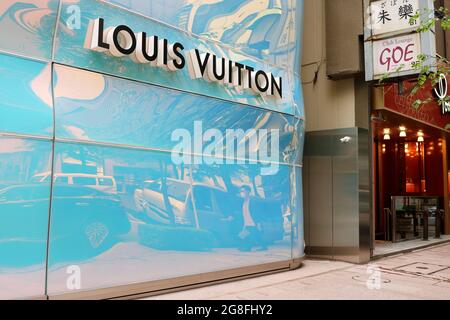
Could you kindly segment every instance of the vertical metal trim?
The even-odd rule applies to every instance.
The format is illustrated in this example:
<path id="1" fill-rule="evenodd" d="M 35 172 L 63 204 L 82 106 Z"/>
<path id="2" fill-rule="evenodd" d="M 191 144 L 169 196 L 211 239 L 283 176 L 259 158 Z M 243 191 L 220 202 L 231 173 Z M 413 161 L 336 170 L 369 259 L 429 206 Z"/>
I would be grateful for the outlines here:
<path id="1" fill-rule="evenodd" d="M 373 57 L 373 42 L 368 40 L 372 37 L 372 31 L 368 27 L 366 22 L 371 21 L 371 16 L 369 8 L 370 4 L 370 0 L 364 0 L 364 9 L 363 7 L 364 13 L 363 15 L 364 19 L 363 23 L 364 25 L 364 42 L 365 74 L 365 81 L 372 81 L 374 76 Z"/>
<path id="2" fill-rule="evenodd" d="M 294 230 L 292 220 L 293 222 L 293 218 L 292 216 L 290 223 L 290 229 L 291 233 L 290 236 L 290 244 L 291 242 L 290 251 L 290 256 L 292 260 L 294 256 L 293 238 L 294 240 Z M 295 168 L 290 168 L 290 175 L 289 173 L 290 181 L 290 188 L 292 185 L 292 180 L 293 174 L 295 178 L 295 169 L 294 172 L 292 170 Z M 292 196 L 290 197 L 289 206 L 293 205 L 292 204 Z M 292 192 L 291 189 L 290 192 Z"/>
<path id="3" fill-rule="evenodd" d="M 448 189 L 449 183 L 448 176 L 449 178 L 448 172 L 449 174 L 449 165 L 448 161 L 449 157 L 448 154 L 449 148 L 448 143 L 448 139 L 444 134 L 443 141 L 443 159 L 444 181 L 444 193 L 445 191 L 444 198 L 445 207 L 444 210 L 444 234 L 449 234 L 450 232 L 450 205 L 449 201 L 450 195 L 450 190 Z"/>
<path id="4" fill-rule="evenodd" d="M 51 217 L 53 201 L 53 188 L 54 184 L 53 181 L 55 161 L 55 139 L 56 125 L 55 112 L 54 85 L 54 81 L 53 62 L 51 65 L 51 83 L 52 87 L 51 90 L 52 94 L 53 112 L 53 132 L 52 147 L 52 151 L 51 155 L 52 159 L 51 170 L 50 189 L 49 210 L 48 215 L 47 234 L 46 255 L 46 259 L 45 264 L 46 268 L 45 273 L 45 289 L 44 293 L 48 296 L 48 281 L 49 259 L 50 241 L 51 221 Z"/>
<path id="5" fill-rule="evenodd" d="M 335 185 L 334 172 L 334 163 L 335 157 L 333 154 L 330 156 L 331 160 L 331 187 L 332 185 L 331 194 L 331 248 L 330 252 L 331 254 L 332 260 L 336 260 L 335 249 L 335 236 L 334 232 L 335 226 L 335 212 L 334 191 Z"/>
<path id="6" fill-rule="evenodd" d="M 300 241 L 301 237 L 303 238 L 301 245 L 303 245 L 302 252 L 304 256 L 305 254 L 305 218 L 304 204 L 303 191 L 303 169 L 301 168 L 299 169 L 301 173 L 299 178 L 297 175 L 297 167 L 290 167 L 290 175 L 289 173 L 290 181 L 290 187 L 289 185 L 290 194 L 292 194 L 292 187 L 294 184 L 296 191 L 295 189 L 296 199 L 293 201 L 298 201 L 297 198 L 301 196 L 301 201 L 294 203 L 298 212 L 297 225 L 293 223 L 294 219 L 295 212 L 292 212 L 292 216 L 290 220 L 290 232 L 291 230 L 290 239 L 290 245 L 291 259 L 296 259 L 294 256 L 294 241 Z M 298 191 L 297 181 L 301 183 L 302 187 L 301 188 L 302 190 L 301 195 Z M 299 233 L 299 229 L 302 224 L 303 227 L 302 234 Z M 302 207 L 300 209 L 297 205 L 301 203 Z M 293 200 L 291 195 L 289 203 Z M 299 219 L 301 215 L 303 219 Z M 291 206 L 292 202 L 288 205 Z M 300 246 L 300 243 L 296 244 Z M 297 237 L 294 236 L 297 235 Z"/>
<path id="7" fill-rule="evenodd" d="M 55 65 L 52 61 L 51 66 L 51 87 L 53 114 L 53 124 L 52 141 L 52 151 L 51 155 L 52 159 L 51 170 L 50 191 L 49 208 L 48 216 L 47 233 L 46 255 L 45 268 L 45 278 L 44 293 L 48 298 L 48 284 L 49 262 L 50 243 L 51 225 L 51 220 L 53 203 L 54 173 L 55 166 L 55 162 L 56 126 L 56 114 L 55 91 L 54 92 L 55 84 L 55 78 L 54 67 Z"/>
<path id="8" fill-rule="evenodd" d="M 391 204 L 392 222 L 392 227 L 391 225 L 392 233 L 391 240 L 393 243 L 397 242 L 396 235 L 396 227 L 397 223 L 396 218 L 397 217 L 395 209 L 395 197 L 391 196 Z"/>
<path id="9" fill-rule="evenodd" d="M 436 46 L 435 25 L 430 30 L 430 31 L 420 34 L 420 37 L 422 53 L 431 58 L 427 61 L 423 62 L 425 66 L 430 66 L 432 71 L 436 71 L 436 67 L 433 67 L 434 63 L 434 58 L 436 55 Z M 420 8 L 423 9 L 433 9 L 434 13 L 434 0 L 419 0 Z"/>
<path id="10" fill-rule="evenodd" d="M 310 186 L 310 158 L 308 158 L 307 170 L 303 170 L 303 167 L 302 170 L 302 174 L 306 174 L 307 176 L 306 184 L 308 189 L 308 194 L 307 192 L 308 198 L 308 204 L 307 208 L 308 222 L 307 229 L 308 227 L 308 232 L 307 243 L 306 241 L 304 246 L 305 252 L 306 255 L 306 250 L 307 244 L 311 243 L 311 210 L 310 205 L 311 201 L 310 194 L 311 187 Z M 303 195 L 305 192 L 305 186 L 303 186 Z M 302 206 L 306 207 L 304 202 Z M 304 225 L 304 228 L 306 228 L 306 225 Z M 305 213 L 307 211 L 304 211 L 304 215 Z M 305 181 L 304 179 L 301 180 Z M 305 137 L 306 139 L 306 134 Z"/>
<path id="11" fill-rule="evenodd" d="M 378 155 L 376 153 L 377 159 L 374 163 L 374 148 L 375 144 L 374 139 L 374 129 L 372 123 L 372 117 L 373 89 L 369 85 L 368 92 L 368 126 L 369 130 L 368 134 L 369 156 L 369 194 L 370 232 L 370 243 L 369 247 L 370 253 L 370 259 L 372 259 L 375 246 L 375 227 L 374 220 L 376 216 L 375 209 L 376 207 L 374 202 L 375 192 L 374 187 L 375 171 L 378 161 Z"/>
<path id="12" fill-rule="evenodd" d="M 287 61 L 288 65 L 286 66 L 288 82 L 289 86 L 295 89 L 296 77 L 297 75 L 299 78 L 299 90 L 303 90 L 301 83 L 302 83 L 301 70 L 301 63 L 303 46 L 302 39 L 303 41 L 304 19 L 304 0 L 301 0 L 296 3 L 295 4 L 295 0 L 288 0 L 288 23 L 289 27 L 288 36 Z M 292 111 L 294 116 L 298 116 L 297 112 L 300 102 L 304 109 L 304 105 L 303 92 L 301 95 L 303 101 L 296 101 L 294 93 L 291 96 L 291 103 Z M 294 34 L 293 26 L 297 25 L 296 24 L 296 20 L 300 22 L 300 26 L 299 24 L 296 32 L 298 32 L 300 37 L 295 37 L 295 40 L 300 42 L 300 45 L 296 44 L 293 46 L 293 50 L 290 50 L 290 40 Z M 295 66 L 299 66 L 299 70 L 295 70 Z M 293 62 L 293 66 L 288 63 L 291 61 Z M 299 11 L 298 7 L 302 7 Z M 301 17 L 297 16 L 301 13 Z M 292 59 L 289 57 L 293 56 Z M 296 63 L 298 59 L 298 64 Z M 305 113 L 303 109 L 303 114 Z"/>
<path id="13" fill-rule="evenodd" d="M 51 88 L 52 102 L 53 120 L 52 145 L 52 150 L 51 154 L 52 160 L 51 168 L 50 191 L 49 207 L 47 227 L 46 259 L 45 262 L 45 272 L 44 295 L 48 298 L 48 283 L 49 261 L 50 240 L 51 224 L 51 217 L 53 202 L 53 182 L 55 159 L 55 149 L 56 127 L 55 92 L 54 91 L 55 86 L 54 67 L 54 59 L 56 47 L 56 42 L 57 36 L 59 29 L 59 22 L 61 14 L 63 0 L 59 0 L 58 3 L 57 15 L 56 16 L 54 28 L 52 48 L 50 65 L 51 65 L 50 71 L 51 73 Z"/>
<path id="14" fill-rule="evenodd" d="M 364 31 L 364 41 L 368 40 L 372 35 L 372 33 L 371 29 L 368 28 L 367 23 L 369 21 L 371 21 L 371 13 L 369 8 L 371 0 L 364 0 L 363 3 L 363 7 L 364 12 L 363 15 L 364 19 L 363 23 Z"/>
<path id="15" fill-rule="evenodd" d="M 370 129 L 360 128 L 357 127 L 356 129 L 358 152 L 357 150 L 358 178 L 358 208 L 359 230 L 359 239 L 358 243 L 359 249 L 359 263 L 365 263 L 371 260 L 372 232 L 372 210 L 371 163 L 372 145 L 370 142 L 372 139 L 370 135 Z M 367 173 L 366 170 L 366 164 L 367 166 Z"/>
<path id="16" fill-rule="evenodd" d="M 306 254 L 306 248 L 310 242 L 310 214 L 309 205 L 310 201 L 309 192 L 310 188 L 309 173 L 309 157 L 304 157 L 303 161 L 305 170 L 302 169 L 302 191 L 303 215 L 303 225 L 304 231 L 303 229 L 304 245 L 304 254 Z M 306 192 L 305 194 L 305 190 L 309 190 Z M 307 234 L 305 233 L 308 229 Z"/>
<path id="17" fill-rule="evenodd" d="M 51 61 L 53 62 L 54 60 L 56 48 L 56 42 L 57 36 L 59 29 L 59 22 L 61 15 L 62 5 L 62 1 L 64 0 L 59 0 L 58 2 L 58 6 L 56 18 L 54 27 L 53 40 L 52 44 Z"/>

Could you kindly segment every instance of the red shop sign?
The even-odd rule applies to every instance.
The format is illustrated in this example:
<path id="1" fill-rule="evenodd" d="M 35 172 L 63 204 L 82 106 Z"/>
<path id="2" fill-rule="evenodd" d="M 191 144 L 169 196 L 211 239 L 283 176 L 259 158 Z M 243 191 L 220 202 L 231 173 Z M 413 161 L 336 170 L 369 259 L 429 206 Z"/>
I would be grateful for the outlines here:
<path id="1" fill-rule="evenodd" d="M 444 102 L 444 103 L 439 104 L 439 99 L 444 99 L 448 90 L 448 81 L 441 80 L 435 88 L 433 88 L 430 82 L 427 82 L 423 88 L 415 95 L 410 94 L 411 89 L 416 85 L 408 81 L 402 81 L 403 90 L 404 94 L 399 94 L 399 85 L 396 83 L 384 85 L 384 107 L 388 109 L 433 126 L 446 130 L 450 132 L 450 120 L 449 105 Z M 422 104 L 416 108 L 413 103 L 418 99 L 425 101 L 431 100 L 430 102 Z"/>

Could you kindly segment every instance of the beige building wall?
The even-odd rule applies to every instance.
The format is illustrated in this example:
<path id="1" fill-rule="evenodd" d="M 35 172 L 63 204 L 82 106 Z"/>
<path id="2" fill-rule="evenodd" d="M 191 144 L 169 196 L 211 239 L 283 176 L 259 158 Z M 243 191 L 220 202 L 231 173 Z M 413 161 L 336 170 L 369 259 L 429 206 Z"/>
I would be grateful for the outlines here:
<path id="1" fill-rule="evenodd" d="M 363 77 L 361 44 L 362 22 L 362 0 L 304 0 L 304 22 L 302 76 L 305 107 L 305 117 L 306 132 L 303 173 L 304 201 L 305 250 L 308 256 L 359 263 L 370 261 L 370 207 L 369 138 L 368 128 L 369 112 L 369 91 Z M 347 21 L 347 15 L 356 15 Z M 326 12 L 332 13 L 327 17 Z M 332 76 L 334 81 L 327 77 Z"/>
<path id="2" fill-rule="evenodd" d="M 327 75 L 326 26 L 326 9 L 325 11 L 326 0 L 305 0 L 304 28 L 303 45 L 302 76 L 304 95 L 306 122 L 306 131 L 315 131 L 354 127 L 361 126 L 361 114 L 357 111 L 356 104 L 360 93 L 358 88 L 355 88 L 355 82 L 354 78 L 334 81 L 328 79 Z M 355 120 L 359 117 L 359 121 Z"/>

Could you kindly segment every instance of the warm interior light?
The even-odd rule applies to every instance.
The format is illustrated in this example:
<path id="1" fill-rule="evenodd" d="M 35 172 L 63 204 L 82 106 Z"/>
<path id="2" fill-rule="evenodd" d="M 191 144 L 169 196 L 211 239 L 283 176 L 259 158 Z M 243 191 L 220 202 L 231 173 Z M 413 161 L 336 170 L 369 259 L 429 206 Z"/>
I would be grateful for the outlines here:
<path id="1" fill-rule="evenodd" d="M 388 128 L 386 128 L 383 130 L 384 138 L 382 139 L 386 140 L 390 140 L 390 129 Z"/>
<path id="2" fill-rule="evenodd" d="M 383 139 L 386 140 L 390 140 L 390 135 L 389 134 L 385 134 Z"/>
<path id="3" fill-rule="evenodd" d="M 418 140 L 416 141 L 420 142 L 424 142 L 424 135 L 422 131 L 419 131 L 417 135 L 418 135 Z"/>
<path id="4" fill-rule="evenodd" d="M 400 137 L 404 137 L 403 138 L 407 136 L 406 131 L 406 127 L 402 126 L 399 127 L 400 131 Z"/>

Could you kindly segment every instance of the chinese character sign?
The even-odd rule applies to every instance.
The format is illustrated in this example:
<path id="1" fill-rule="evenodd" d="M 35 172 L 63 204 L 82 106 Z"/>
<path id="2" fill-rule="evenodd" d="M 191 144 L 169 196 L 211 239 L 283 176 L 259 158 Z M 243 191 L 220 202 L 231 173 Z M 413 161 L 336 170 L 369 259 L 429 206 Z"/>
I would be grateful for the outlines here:
<path id="1" fill-rule="evenodd" d="M 380 1 L 375 1 L 370 3 L 370 27 L 373 35 L 380 35 L 386 33 L 399 31 L 418 27 L 420 22 L 416 21 L 411 25 L 411 19 L 419 9 L 419 0 L 382 0 Z"/>
<path id="2" fill-rule="evenodd" d="M 363 0 L 366 9 L 365 16 L 364 40 L 366 71 L 366 80 L 371 81 L 383 78 L 390 78 L 407 77 L 419 74 L 419 69 L 414 67 L 419 55 L 432 56 L 436 56 L 436 41 L 434 32 L 434 28 L 426 32 L 417 32 L 420 25 L 420 19 L 413 19 L 418 13 L 422 14 L 429 10 L 433 13 L 434 4 L 434 0 Z M 427 61 L 423 64 L 432 68 L 432 63 Z"/>

